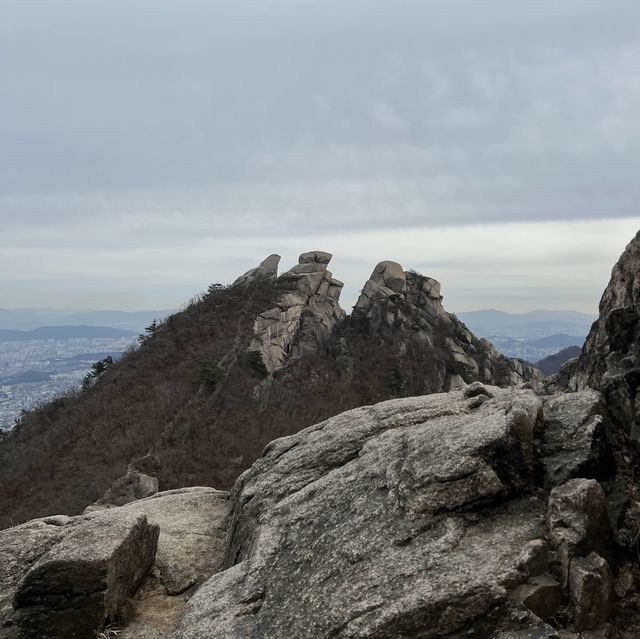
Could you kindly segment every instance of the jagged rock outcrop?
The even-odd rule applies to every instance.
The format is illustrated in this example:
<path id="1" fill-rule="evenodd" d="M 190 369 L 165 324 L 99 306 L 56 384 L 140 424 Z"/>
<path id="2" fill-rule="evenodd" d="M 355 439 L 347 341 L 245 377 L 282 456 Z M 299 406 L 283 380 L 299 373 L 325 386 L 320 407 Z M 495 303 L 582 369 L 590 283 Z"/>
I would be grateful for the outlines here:
<path id="1" fill-rule="evenodd" d="M 596 391 L 589 389 L 580 392 L 555 395 L 545 402 L 544 416 L 546 425 L 543 436 L 542 446 L 545 474 L 545 480 L 547 487 L 557 486 L 572 478 L 581 477 L 601 478 L 609 475 L 614 463 L 607 442 L 607 434 L 611 428 L 602 396 Z"/>
<path id="2" fill-rule="evenodd" d="M 266 258 L 256 267 L 248 271 L 236 279 L 233 285 L 249 285 L 257 281 L 274 282 L 277 277 L 278 271 L 278 266 L 282 256 L 276 254 L 272 254 Z"/>
<path id="3" fill-rule="evenodd" d="M 443 300 L 441 285 L 435 280 L 412 271 L 405 272 L 397 262 L 384 261 L 378 264 L 363 289 L 353 311 L 353 319 L 368 322 L 376 332 L 393 330 L 397 337 L 395 346 L 399 349 L 407 349 L 407 342 L 421 341 L 430 349 L 439 351 L 443 360 L 447 362 L 445 377 L 442 381 L 441 389 L 446 390 L 463 386 L 468 382 L 479 380 L 489 384 L 512 385 L 527 382 L 538 388 L 542 386 L 543 376 L 538 370 L 522 361 L 504 357 L 486 340 L 476 338 L 454 315 L 447 313 L 442 304 Z"/>
<path id="4" fill-rule="evenodd" d="M 600 313 L 588 336 L 578 361 L 569 363 L 568 368 L 560 373 L 569 388 L 574 389 L 589 387 L 600 390 L 604 395 L 612 416 L 640 447 L 640 397 L 637 392 L 640 385 L 640 232 L 628 246 L 613 269 L 610 281 L 600 301 Z"/>
<path id="5" fill-rule="evenodd" d="M 312 350 L 327 340 L 337 322 L 346 315 L 339 305 L 339 298 L 343 283 L 333 277 L 327 269 L 332 254 L 320 251 L 314 251 L 301 254 L 297 265 L 276 279 L 275 285 L 280 294 L 274 307 L 263 312 L 256 319 L 254 327 L 254 336 L 250 348 L 254 352 L 258 353 L 268 372 L 274 372 L 281 368 L 294 348 L 299 353 L 305 350 Z"/>

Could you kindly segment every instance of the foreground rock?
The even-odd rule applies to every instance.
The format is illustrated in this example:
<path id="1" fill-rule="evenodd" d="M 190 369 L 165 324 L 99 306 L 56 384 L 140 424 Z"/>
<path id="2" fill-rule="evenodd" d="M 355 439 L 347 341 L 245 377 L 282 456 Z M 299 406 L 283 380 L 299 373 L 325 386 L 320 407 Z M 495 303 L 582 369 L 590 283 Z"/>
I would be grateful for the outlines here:
<path id="1" fill-rule="evenodd" d="M 22 638 L 57 639 L 65 637 L 88 638 L 107 624 L 119 622 L 129 614 L 127 604 L 153 563 L 159 532 L 158 526 L 151 525 L 143 515 L 104 512 L 77 518 L 53 518 L 28 523 L 0 534 L 0 552 L 2 605 L 0 621 L 0 636 L 4 639 Z"/>
<path id="2" fill-rule="evenodd" d="M 613 516 L 618 474 L 616 457 L 606 466 L 598 455 L 611 429 L 599 394 L 591 391 L 542 398 L 526 387 L 506 389 L 475 383 L 455 392 L 389 401 L 352 410 L 270 444 L 252 468 L 241 476 L 230 495 L 210 488 L 179 489 L 79 517 L 58 517 L 33 522 L 0 533 L 0 635 L 2 639 L 86 637 L 114 622 L 122 639 L 306 638 L 311 639 L 545 639 L 630 639 L 637 636 L 635 601 L 637 574 L 632 558 L 619 543 L 619 516 Z"/>
<path id="3" fill-rule="evenodd" d="M 225 550 L 224 521 L 228 513 L 228 493 L 208 488 L 187 488 L 163 493 L 119 507 L 107 508 L 78 517 L 54 517 L 35 521 L 0 532 L 0 639 L 11 639 L 76 637 L 86 639 L 108 626 L 127 628 L 118 635 L 125 639 L 160 639 L 170 636 L 183 612 L 185 600 L 180 594 L 202 583 L 222 566 Z"/>
<path id="4" fill-rule="evenodd" d="M 193 487 L 159 493 L 149 498 L 129 503 L 120 510 L 124 513 L 145 516 L 149 522 L 158 526 L 160 530 L 155 564 L 159 571 L 162 583 L 169 595 L 177 595 L 194 585 L 203 581 L 221 567 L 225 541 L 224 522 L 229 509 L 228 492 L 205 487 Z"/>
<path id="5" fill-rule="evenodd" d="M 153 497 L 129 504 L 120 510 L 127 513 L 143 514 L 161 529 L 153 572 L 147 579 L 133 602 L 134 614 L 131 622 L 120 635 L 120 639 L 163 639 L 172 633 L 184 612 L 185 598 L 182 594 L 202 583 L 222 567 L 226 545 L 225 521 L 229 508 L 228 493 L 210 488 L 197 487 L 159 493 Z"/>
<path id="6" fill-rule="evenodd" d="M 613 467 L 613 461 L 607 443 L 607 433 L 611 428 L 602 396 L 596 391 L 589 389 L 582 392 L 559 394 L 545 401 L 544 412 L 545 425 L 542 448 L 544 459 L 546 485 L 550 488 L 561 484 L 572 478 L 605 478 Z"/>
<path id="7" fill-rule="evenodd" d="M 542 403 L 531 391 L 476 387 L 469 391 L 387 402 L 349 412 L 273 444 L 236 486 L 225 571 L 210 579 L 192 598 L 174 639 L 288 637 L 488 637 L 500 627 L 527 628 L 528 616 L 515 614 L 518 605 L 508 592 L 534 576 L 518 561 L 529 543 L 544 534 L 546 502 L 526 493 L 533 487 L 533 441 Z"/>

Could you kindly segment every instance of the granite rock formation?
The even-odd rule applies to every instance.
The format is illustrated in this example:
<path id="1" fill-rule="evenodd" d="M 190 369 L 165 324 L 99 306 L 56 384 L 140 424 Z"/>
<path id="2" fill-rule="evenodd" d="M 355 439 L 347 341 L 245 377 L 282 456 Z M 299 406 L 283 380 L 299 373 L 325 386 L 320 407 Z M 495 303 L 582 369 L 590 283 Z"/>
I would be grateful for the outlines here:
<path id="1" fill-rule="evenodd" d="M 270 374 L 283 367 L 289 354 L 299 354 L 305 350 L 313 350 L 327 341 L 338 321 L 345 317 L 345 312 L 339 307 L 339 299 L 343 283 L 333 277 L 327 266 L 332 258 L 331 254 L 319 250 L 301 254 L 298 264 L 275 280 L 275 287 L 279 294 L 276 299 L 276 305 L 260 314 L 256 319 L 254 327 L 254 336 L 249 349 L 258 354 Z"/>
<path id="2" fill-rule="evenodd" d="M 61 516 L 32 521 L 0 532 L 0 639 L 88 639 L 106 627 L 127 627 L 126 637 L 141 639 L 166 637 L 173 631 L 184 608 L 184 598 L 178 595 L 202 583 L 221 567 L 224 556 L 224 520 L 228 511 L 228 493 L 208 488 L 190 488 L 159 494 L 150 498 L 76 517 Z"/>
<path id="3" fill-rule="evenodd" d="M 538 389 L 542 384 L 543 376 L 538 370 L 522 361 L 504 357 L 486 340 L 477 338 L 453 315 L 444 310 L 441 283 L 413 271 L 404 272 L 398 263 L 386 261 L 378 264 L 363 289 L 353 311 L 353 320 L 367 323 L 372 333 L 393 332 L 395 345 L 398 350 L 407 351 L 409 343 L 422 342 L 424 348 L 440 351 L 443 361 L 447 362 L 440 389 L 449 390 L 477 380 L 490 384 L 507 385 L 530 383 Z"/>
<path id="4" fill-rule="evenodd" d="M 588 387 L 600 390 L 603 394 L 614 418 L 640 447 L 640 396 L 638 392 L 640 385 L 640 232 L 628 246 L 613 269 L 610 281 L 600 301 L 600 313 L 587 338 L 581 355 L 577 361 L 570 362 L 559 376 L 568 378 L 566 385 L 573 390 Z"/>
<path id="5" fill-rule="evenodd" d="M 83 639 L 108 624 L 126 619 L 128 603 L 153 563 L 160 529 L 141 515 L 105 512 L 77 518 L 57 517 L 33 521 L 0 533 L 0 638 L 5 639 L 58 639 L 64 637 Z"/>
<path id="6" fill-rule="evenodd" d="M 202 586 L 191 599 L 173 639 L 245 637 L 353 638 L 408 637 L 463 639 L 543 637 L 578 637 L 577 632 L 609 632 L 613 614 L 614 547 L 604 490 L 585 467 L 573 464 L 550 494 L 542 490 L 537 468 L 548 460 L 537 443 L 558 418 L 556 406 L 545 412 L 545 401 L 530 390 L 489 387 L 476 383 L 462 391 L 387 402 L 351 411 L 269 445 L 261 459 L 239 479 L 232 493 L 225 569 Z M 588 393 L 574 413 L 589 413 L 594 396 Z M 561 449 L 571 450 L 572 432 Z"/>

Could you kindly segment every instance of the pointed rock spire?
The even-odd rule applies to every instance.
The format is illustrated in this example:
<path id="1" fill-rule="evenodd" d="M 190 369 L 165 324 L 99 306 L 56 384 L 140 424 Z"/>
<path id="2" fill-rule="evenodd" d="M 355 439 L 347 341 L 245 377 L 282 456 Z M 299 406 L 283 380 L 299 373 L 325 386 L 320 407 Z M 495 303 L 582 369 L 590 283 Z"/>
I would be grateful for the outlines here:
<path id="1" fill-rule="evenodd" d="M 278 266 L 282 256 L 276 254 L 272 254 L 266 258 L 256 267 L 248 271 L 239 277 L 234 281 L 233 286 L 240 285 L 247 285 L 257 280 L 266 280 L 275 281 L 278 273 Z"/>
<path id="2" fill-rule="evenodd" d="M 338 303 L 343 283 L 332 277 L 332 273 L 326 269 L 333 255 L 323 251 L 310 251 L 299 256 L 298 264 L 277 278 L 275 285 L 282 293 L 275 307 L 264 312 L 256 319 L 251 350 L 260 352 L 264 363 L 270 373 L 282 367 L 289 356 L 299 354 L 305 350 L 314 349 L 329 336 L 338 320 L 346 316 Z"/>
<path id="3" fill-rule="evenodd" d="M 402 267 L 399 263 L 391 261 L 381 261 L 374 269 L 371 276 L 362 289 L 361 294 L 354 308 L 354 315 L 359 316 L 366 316 L 369 312 L 375 300 L 388 298 L 406 293 L 407 288 L 406 275 Z"/>

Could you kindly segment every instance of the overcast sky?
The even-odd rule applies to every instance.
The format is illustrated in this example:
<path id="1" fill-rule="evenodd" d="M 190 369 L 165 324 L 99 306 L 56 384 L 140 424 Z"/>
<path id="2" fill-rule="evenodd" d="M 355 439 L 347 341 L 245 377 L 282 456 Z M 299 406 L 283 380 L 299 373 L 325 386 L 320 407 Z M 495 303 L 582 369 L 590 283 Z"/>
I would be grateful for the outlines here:
<path id="1" fill-rule="evenodd" d="M 247 0 L 0 0 L 0 307 L 174 308 L 213 281 L 228 282 L 272 252 L 280 252 L 287 268 L 303 250 L 318 249 L 334 252 L 333 272 L 346 283 L 344 306 L 349 306 L 377 261 L 390 258 L 442 280 L 447 308 L 456 311 L 495 307 L 513 311 L 548 308 L 594 311 L 615 259 L 640 226 L 640 1 L 631 0 Z"/>

